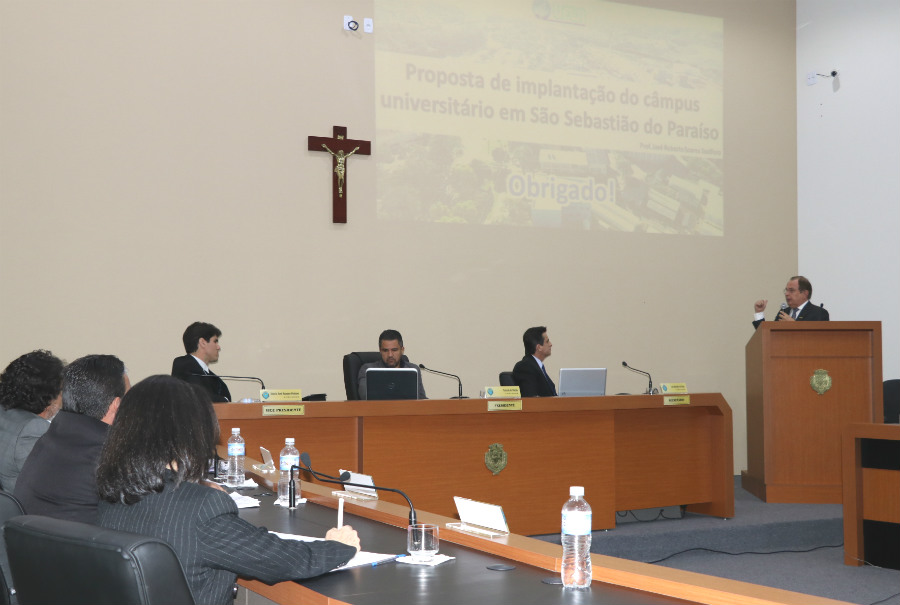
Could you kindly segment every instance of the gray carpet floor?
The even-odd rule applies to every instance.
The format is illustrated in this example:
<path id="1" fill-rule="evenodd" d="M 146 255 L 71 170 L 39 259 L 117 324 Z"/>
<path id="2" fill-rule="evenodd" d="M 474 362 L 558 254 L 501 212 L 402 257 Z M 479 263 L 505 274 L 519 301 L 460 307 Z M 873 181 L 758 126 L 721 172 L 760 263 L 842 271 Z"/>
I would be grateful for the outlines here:
<path id="1" fill-rule="evenodd" d="M 900 571 L 869 566 L 854 567 L 843 565 L 842 506 L 834 504 L 766 504 L 742 489 L 737 476 L 735 482 L 735 517 L 727 520 L 688 513 L 681 517 L 677 508 L 621 513 L 615 530 L 593 532 L 592 552 L 783 589 L 863 605 L 900 605 Z M 559 534 L 535 537 L 559 544 Z"/>

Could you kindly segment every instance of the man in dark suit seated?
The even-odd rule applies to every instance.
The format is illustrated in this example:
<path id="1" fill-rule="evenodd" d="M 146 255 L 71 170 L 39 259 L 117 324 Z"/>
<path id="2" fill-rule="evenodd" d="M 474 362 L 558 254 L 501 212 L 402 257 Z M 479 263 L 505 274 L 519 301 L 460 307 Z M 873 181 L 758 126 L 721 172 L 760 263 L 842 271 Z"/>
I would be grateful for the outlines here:
<path id="1" fill-rule="evenodd" d="M 208 392 L 212 402 L 231 402 L 231 397 L 230 391 L 222 379 L 217 376 L 209 369 L 209 365 L 217 362 L 219 358 L 221 331 L 212 324 L 201 322 L 195 322 L 188 326 L 183 335 L 183 344 L 187 354 L 173 360 L 171 375 L 201 387 Z"/>
<path id="2" fill-rule="evenodd" d="M 534 397 L 553 396 L 557 395 L 556 387 L 546 371 L 544 360 L 551 355 L 552 344 L 549 339 L 546 327 L 541 326 L 529 328 L 523 335 L 523 342 L 525 350 L 525 356 L 515 366 L 513 370 L 513 377 L 518 386 L 522 397 Z"/>
<path id="3" fill-rule="evenodd" d="M 57 415 L 46 432 L 36 443 L 19 476 L 14 493 L 28 514 L 41 515 L 86 523 L 96 523 L 99 498 L 96 480 L 96 472 L 101 451 L 106 440 L 109 427 L 115 419 L 121 399 L 131 386 L 124 363 L 114 355 L 88 355 L 71 362 L 62 372 L 62 410 Z"/>
<path id="4" fill-rule="evenodd" d="M 821 306 L 814 305 L 810 301 L 812 294 L 812 286 L 808 279 L 802 276 L 792 276 L 784 289 L 786 308 L 779 311 L 774 321 L 830 321 L 829 312 Z M 753 323 L 755 330 L 765 320 L 764 313 L 768 300 L 762 299 L 754 303 L 755 317 Z"/>

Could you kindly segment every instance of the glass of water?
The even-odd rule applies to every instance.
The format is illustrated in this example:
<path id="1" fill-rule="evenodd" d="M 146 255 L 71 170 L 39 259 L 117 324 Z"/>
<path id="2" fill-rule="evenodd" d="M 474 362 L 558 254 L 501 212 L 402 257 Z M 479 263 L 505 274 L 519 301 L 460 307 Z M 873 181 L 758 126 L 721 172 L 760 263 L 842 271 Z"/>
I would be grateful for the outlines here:
<path id="1" fill-rule="evenodd" d="M 432 560 L 439 550 L 439 529 L 436 525 L 428 524 L 416 524 L 408 526 L 408 551 L 415 562 L 428 562 Z"/>

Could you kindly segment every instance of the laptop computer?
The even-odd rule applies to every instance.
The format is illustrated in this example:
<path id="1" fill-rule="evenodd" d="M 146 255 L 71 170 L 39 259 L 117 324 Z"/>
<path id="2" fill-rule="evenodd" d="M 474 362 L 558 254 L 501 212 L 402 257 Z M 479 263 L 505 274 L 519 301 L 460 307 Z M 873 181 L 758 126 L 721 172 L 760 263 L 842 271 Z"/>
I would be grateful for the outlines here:
<path id="1" fill-rule="evenodd" d="M 367 400 L 399 400 L 418 399 L 418 372 L 412 368 L 368 368 L 366 372 L 366 390 Z"/>
<path id="2" fill-rule="evenodd" d="M 559 383 L 558 390 L 559 396 L 605 396 L 607 368 L 561 368 L 559 372 Z"/>

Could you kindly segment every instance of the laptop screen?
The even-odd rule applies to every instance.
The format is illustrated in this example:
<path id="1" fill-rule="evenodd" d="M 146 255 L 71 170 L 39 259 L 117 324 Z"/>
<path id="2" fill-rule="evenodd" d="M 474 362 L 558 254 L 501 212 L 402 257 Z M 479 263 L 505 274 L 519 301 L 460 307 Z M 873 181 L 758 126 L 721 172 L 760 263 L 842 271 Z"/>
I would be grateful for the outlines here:
<path id="1" fill-rule="evenodd" d="M 559 396 L 605 396 L 607 368 L 561 368 L 559 374 L 559 385 L 558 390 Z"/>
<path id="2" fill-rule="evenodd" d="M 366 388 L 367 400 L 399 400 L 418 399 L 418 372 L 412 368 L 368 368 L 366 372 Z"/>

